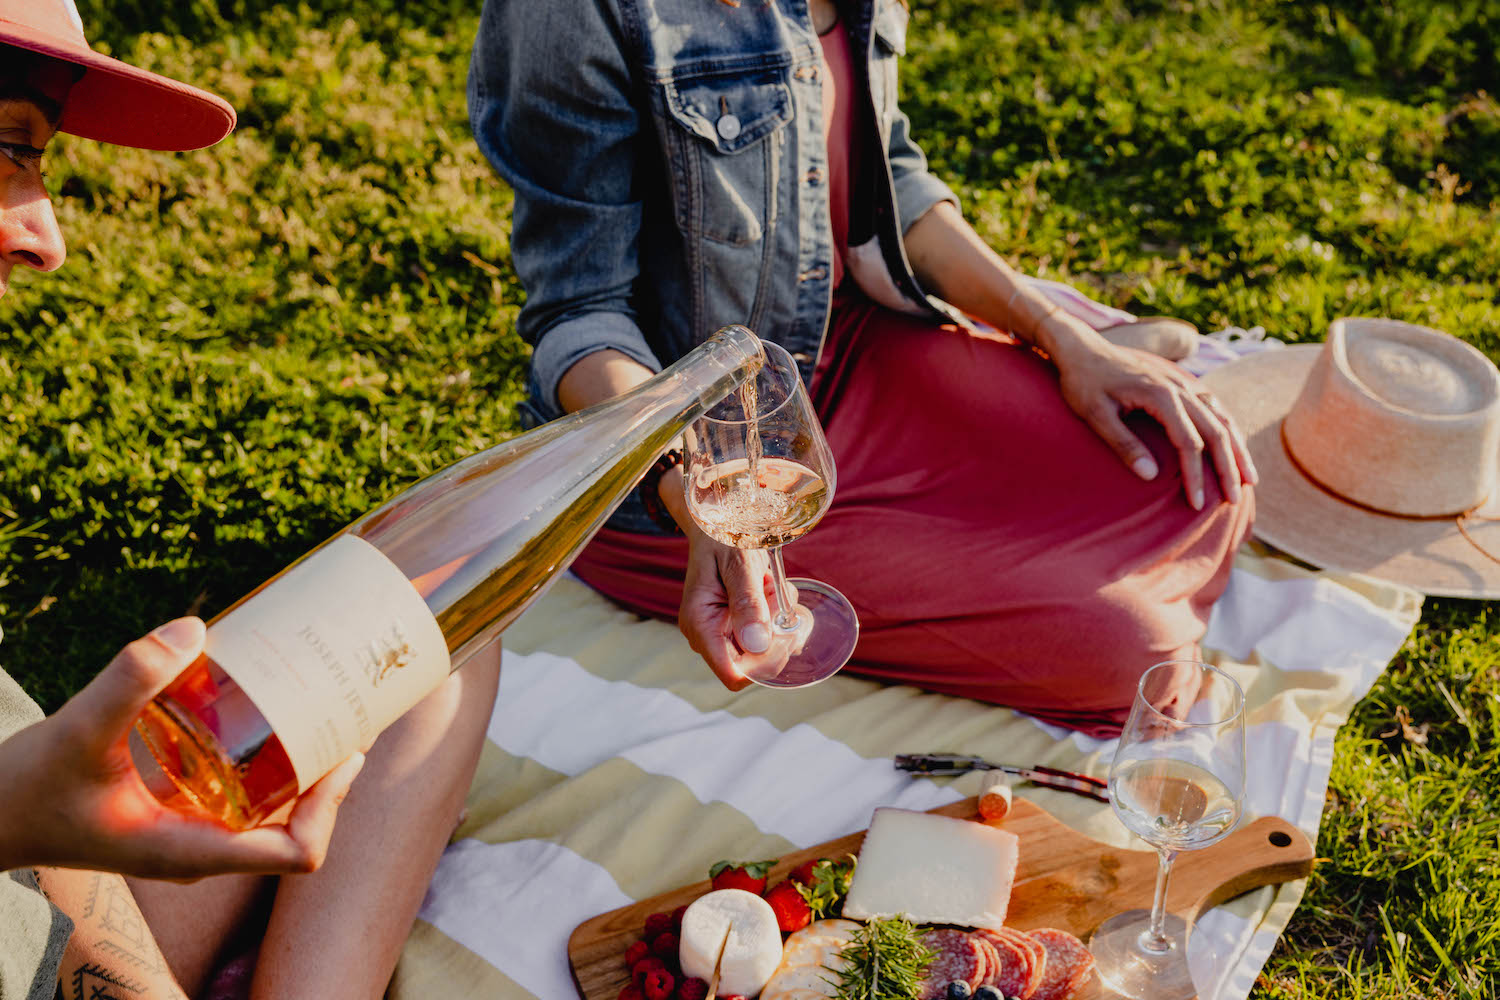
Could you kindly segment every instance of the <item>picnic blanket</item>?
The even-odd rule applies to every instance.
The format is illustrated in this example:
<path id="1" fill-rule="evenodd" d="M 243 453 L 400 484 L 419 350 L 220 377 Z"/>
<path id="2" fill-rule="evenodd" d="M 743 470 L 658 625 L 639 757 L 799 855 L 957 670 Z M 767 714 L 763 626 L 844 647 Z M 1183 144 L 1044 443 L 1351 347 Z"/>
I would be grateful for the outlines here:
<path id="1" fill-rule="evenodd" d="M 980 776 L 916 780 L 892 768 L 895 752 L 954 750 L 1001 761 L 1107 774 L 1115 743 L 1079 737 L 1007 709 L 843 675 L 803 691 L 725 691 L 671 625 L 637 619 L 566 576 L 506 633 L 500 690 L 465 819 L 440 864 L 391 986 L 394 1000 L 574 998 L 565 948 L 573 928 L 596 914 L 705 878 L 714 860 L 770 858 L 865 828 L 876 806 L 928 809 L 976 793 Z M 1316 840 L 1337 728 L 1398 650 L 1421 612 L 1418 593 L 1365 578 L 1312 571 L 1250 544 L 1238 555 L 1228 590 L 1216 607 L 1205 643 L 1207 655 L 1236 675 L 1249 694 L 1249 816 L 1280 814 Z M 1301 896 L 1302 882 L 1258 889 L 1205 915 L 1190 948 L 1202 997 L 1244 999 Z M 1106 805 L 1021 784 L 1016 791 L 1088 835 L 1123 845 L 1130 839 Z"/>

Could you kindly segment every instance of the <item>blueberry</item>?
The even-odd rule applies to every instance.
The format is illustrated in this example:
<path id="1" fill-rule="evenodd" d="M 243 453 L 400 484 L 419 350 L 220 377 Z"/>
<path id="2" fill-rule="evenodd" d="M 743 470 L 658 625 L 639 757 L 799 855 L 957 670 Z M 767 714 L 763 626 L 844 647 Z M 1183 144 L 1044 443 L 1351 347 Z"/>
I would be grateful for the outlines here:
<path id="1" fill-rule="evenodd" d="M 973 993 L 973 1000 L 1005 1000 L 1003 994 L 996 988 L 989 985 L 982 985 Z"/>
<path id="2" fill-rule="evenodd" d="M 972 995 L 968 983 L 964 981 L 952 981 L 947 984 L 945 995 L 946 1000 L 970 1000 Z"/>

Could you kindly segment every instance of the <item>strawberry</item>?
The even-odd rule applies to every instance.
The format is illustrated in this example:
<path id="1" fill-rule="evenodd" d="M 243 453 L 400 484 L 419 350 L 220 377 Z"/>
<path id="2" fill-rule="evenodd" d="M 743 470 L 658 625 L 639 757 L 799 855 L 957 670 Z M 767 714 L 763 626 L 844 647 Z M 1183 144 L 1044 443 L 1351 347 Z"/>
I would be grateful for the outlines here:
<path id="1" fill-rule="evenodd" d="M 645 976 L 642 991 L 646 1000 L 670 1000 L 676 985 L 675 977 L 664 968 L 652 970 Z"/>
<path id="2" fill-rule="evenodd" d="M 808 925 L 812 918 L 811 909 L 800 886 L 794 882 L 789 880 L 779 883 L 768 891 L 764 897 L 776 914 L 780 930 L 785 933 L 798 930 Z"/>
<path id="3" fill-rule="evenodd" d="M 649 955 L 632 966 L 631 973 L 632 983 L 639 989 L 644 990 L 644 982 L 649 974 L 659 971 L 663 972 L 667 971 L 665 963 L 658 957 L 653 955 Z"/>
<path id="4" fill-rule="evenodd" d="M 708 991 L 708 984 L 702 978 L 692 977 L 683 980 L 678 986 L 677 1000 L 706 1000 Z"/>
<path id="5" fill-rule="evenodd" d="M 644 936 L 647 941 L 653 940 L 662 933 L 673 930 L 671 913 L 659 912 L 650 914 L 645 920 L 644 927 Z"/>
<path id="6" fill-rule="evenodd" d="M 760 895 L 764 892 L 770 870 L 777 862 L 773 860 L 749 862 L 735 862 L 724 860 L 715 863 L 710 870 L 711 885 L 714 890 L 733 888 L 740 889 Z"/>
<path id="7" fill-rule="evenodd" d="M 828 859 L 812 859 L 798 866 L 789 873 L 788 879 L 803 885 L 813 885 L 816 867 Z"/>
<path id="8" fill-rule="evenodd" d="M 661 959 L 670 968 L 677 964 L 679 952 L 679 942 L 678 935 L 668 930 L 659 935 L 650 942 L 650 952 Z"/>
<path id="9" fill-rule="evenodd" d="M 644 1000 L 644 997 L 640 990 L 633 985 L 627 985 L 622 989 L 616 1000 Z"/>

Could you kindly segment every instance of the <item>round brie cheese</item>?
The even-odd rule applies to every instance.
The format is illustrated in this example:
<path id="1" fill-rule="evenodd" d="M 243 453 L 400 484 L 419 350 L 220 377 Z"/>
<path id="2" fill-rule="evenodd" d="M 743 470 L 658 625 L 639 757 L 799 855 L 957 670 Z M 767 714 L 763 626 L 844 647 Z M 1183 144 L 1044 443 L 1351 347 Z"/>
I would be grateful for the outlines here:
<path id="1" fill-rule="evenodd" d="M 722 995 L 757 996 L 782 960 L 782 942 L 775 913 L 762 897 L 744 890 L 724 889 L 709 892 L 689 905 L 683 916 L 679 941 L 679 959 L 684 976 L 711 980 L 721 942 L 724 946 L 718 991 Z"/>

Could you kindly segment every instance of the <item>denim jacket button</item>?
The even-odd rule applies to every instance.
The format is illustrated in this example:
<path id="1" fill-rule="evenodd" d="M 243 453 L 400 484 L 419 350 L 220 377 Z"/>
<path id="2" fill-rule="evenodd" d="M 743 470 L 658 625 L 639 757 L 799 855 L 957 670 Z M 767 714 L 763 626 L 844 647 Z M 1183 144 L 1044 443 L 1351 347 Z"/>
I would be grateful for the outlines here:
<path id="1" fill-rule="evenodd" d="M 716 123 L 716 130 L 721 137 L 726 140 L 733 140 L 741 133 L 741 123 L 736 115 L 729 113 L 721 116 Z"/>

